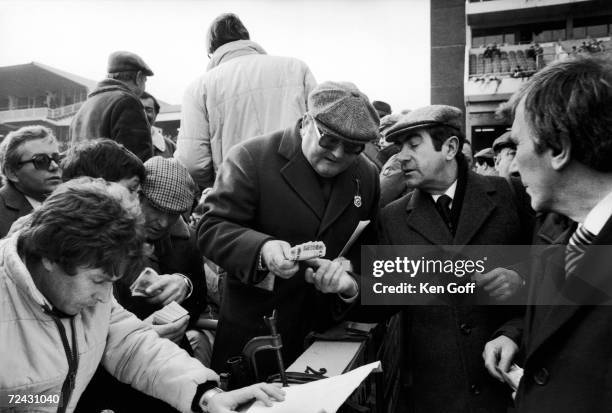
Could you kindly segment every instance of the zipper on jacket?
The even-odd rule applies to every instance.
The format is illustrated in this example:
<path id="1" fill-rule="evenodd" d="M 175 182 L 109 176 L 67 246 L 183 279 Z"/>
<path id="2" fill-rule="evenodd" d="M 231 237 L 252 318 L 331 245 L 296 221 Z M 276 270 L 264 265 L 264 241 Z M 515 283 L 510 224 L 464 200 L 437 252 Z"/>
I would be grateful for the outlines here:
<path id="1" fill-rule="evenodd" d="M 70 322 L 72 333 L 72 349 L 69 344 L 65 328 L 60 319 L 52 311 L 47 308 L 44 311 L 51 316 L 55 323 L 59 331 L 66 355 L 68 363 L 68 373 L 62 386 L 60 402 L 58 406 L 57 413 L 64 413 L 66 412 L 71 395 L 75 387 L 75 381 L 78 368 L 78 351 L 75 324 L 75 317 L 71 318 Z"/>

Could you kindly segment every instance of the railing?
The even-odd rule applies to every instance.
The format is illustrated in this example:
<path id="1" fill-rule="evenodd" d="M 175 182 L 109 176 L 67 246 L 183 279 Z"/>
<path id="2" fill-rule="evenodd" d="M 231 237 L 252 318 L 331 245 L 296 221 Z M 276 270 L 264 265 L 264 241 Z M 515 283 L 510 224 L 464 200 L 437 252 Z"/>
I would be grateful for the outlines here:
<path id="1" fill-rule="evenodd" d="M 547 65 L 557 60 L 566 58 L 571 55 L 580 54 L 596 55 L 601 54 L 612 54 L 612 45 L 610 41 L 604 41 L 599 44 L 604 47 L 596 52 L 577 49 L 572 50 L 572 46 L 581 45 L 584 39 L 561 42 L 564 51 L 557 51 L 555 43 L 550 43 L 542 47 L 541 53 L 531 52 L 528 47 L 520 46 L 504 46 L 499 48 L 493 57 L 484 57 L 484 48 L 470 49 L 468 74 L 470 78 L 492 75 L 501 76 L 526 77 L 530 76 Z"/>
<path id="2" fill-rule="evenodd" d="M 0 111 L 0 122 L 10 122 L 36 120 L 47 118 L 53 120 L 71 115 L 77 112 L 84 102 L 79 102 L 77 103 L 53 109 L 45 107 L 41 107 L 9 110 Z"/>

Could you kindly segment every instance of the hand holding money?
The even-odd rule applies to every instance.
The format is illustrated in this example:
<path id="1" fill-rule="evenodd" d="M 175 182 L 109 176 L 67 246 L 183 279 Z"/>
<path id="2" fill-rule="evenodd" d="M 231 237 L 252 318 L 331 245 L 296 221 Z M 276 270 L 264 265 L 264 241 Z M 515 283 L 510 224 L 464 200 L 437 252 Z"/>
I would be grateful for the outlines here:
<path id="1" fill-rule="evenodd" d="M 261 250 L 261 257 L 263 266 L 274 275 L 285 279 L 290 278 L 298 271 L 299 267 L 295 260 L 293 260 L 290 244 L 284 241 L 278 240 L 271 240 L 264 243 L 264 244 Z"/>
<path id="2" fill-rule="evenodd" d="M 358 292 L 358 287 L 356 282 L 345 270 L 342 260 L 339 259 L 332 261 L 320 258 L 314 258 L 306 261 L 311 267 L 307 268 L 305 274 L 305 280 L 310 283 L 314 284 L 315 288 L 324 293 L 338 293 L 348 297 L 354 297 Z"/>
<path id="3" fill-rule="evenodd" d="M 173 301 L 161 309 L 153 313 L 143 321 L 146 323 L 151 325 L 161 338 L 166 338 L 176 343 L 180 342 L 184 335 L 190 318 L 188 312 L 180 305 Z"/>

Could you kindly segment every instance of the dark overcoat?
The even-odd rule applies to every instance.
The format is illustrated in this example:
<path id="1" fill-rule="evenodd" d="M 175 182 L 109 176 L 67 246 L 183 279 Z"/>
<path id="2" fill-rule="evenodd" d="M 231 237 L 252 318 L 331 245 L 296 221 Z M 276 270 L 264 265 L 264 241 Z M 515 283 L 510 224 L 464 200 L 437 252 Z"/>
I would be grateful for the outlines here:
<path id="1" fill-rule="evenodd" d="M 99 83 L 97 87 L 88 97 L 74 117 L 69 130 L 71 145 L 81 141 L 97 138 L 109 138 L 123 145 L 140 158 L 143 162 L 153 156 L 153 149 L 150 126 L 146 117 L 143 106 L 138 97 L 123 82 L 112 79 L 105 79 Z"/>
<path id="2" fill-rule="evenodd" d="M 299 121 L 296 126 L 264 136 L 251 139 L 233 148 L 221 167 L 212 192 L 206 198 L 204 214 L 199 227 L 198 236 L 199 247 L 203 254 L 227 271 L 221 310 L 213 354 L 212 369 L 223 371 L 228 357 L 240 354 L 247 341 L 254 336 L 270 334 L 263 321 L 263 316 L 271 314 L 273 309 L 278 309 L 278 328 L 283 340 L 283 354 L 287 367 L 303 350 L 303 341 L 308 332 L 328 327 L 331 323 L 330 308 L 340 303 L 337 294 L 322 294 L 304 280 L 304 266 L 290 279 L 275 278 L 272 292 L 254 285 L 267 275 L 256 270 L 259 251 L 266 241 L 274 239 L 284 240 L 292 245 L 318 240 L 323 241 L 328 249 L 325 258 L 336 258 L 360 221 L 373 219 L 376 215 L 379 193 L 378 175 L 375 166 L 362 155 L 346 170 L 334 178 L 328 202 L 326 206 L 318 175 L 302 153 Z"/>
<path id="3" fill-rule="evenodd" d="M 406 344 L 402 372 L 405 381 L 411 383 L 409 403 L 402 411 L 413 412 L 505 412 L 510 401 L 508 388 L 490 377 L 484 367 L 482 353 L 485 343 L 491 339 L 492 333 L 508 320 L 517 315 L 517 308 L 502 306 L 478 306 L 458 305 L 452 304 L 447 306 L 412 306 L 404 308 L 404 340 Z M 507 182 L 503 178 L 482 176 L 463 170 L 459 180 L 456 195 L 453 201 L 453 212 L 456 216 L 456 232 L 453 236 L 437 211 L 431 195 L 418 189 L 390 204 L 382 210 L 379 229 L 380 243 L 390 245 L 487 245 L 522 244 L 529 239 L 532 228 L 522 228 L 515 197 Z M 503 331 L 508 336 L 515 337 L 515 332 Z"/>
<path id="4" fill-rule="evenodd" d="M 6 183 L 0 190 L 0 238 L 4 237 L 9 231 L 13 223 L 19 218 L 30 213 L 33 210 L 31 205 L 22 193 L 17 190 L 12 183 Z"/>
<path id="5" fill-rule="evenodd" d="M 517 392 L 516 403 L 518 412 L 541 413 L 610 412 L 612 404 L 612 336 L 612 254 L 609 247 L 612 243 L 612 218 L 610 218 L 592 243 L 598 247 L 589 248 L 579 263 L 573 275 L 565 280 L 564 263 L 565 247 L 576 225 L 566 227 L 564 231 L 540 232 L 540 237 L 551 245 L 541 252 L 541 260 L 536 260 L 528 302 L 536 304 L 527 308 L 524 327 L 525 331 L 522 351 L 524 355 L 524 374 Z"/>

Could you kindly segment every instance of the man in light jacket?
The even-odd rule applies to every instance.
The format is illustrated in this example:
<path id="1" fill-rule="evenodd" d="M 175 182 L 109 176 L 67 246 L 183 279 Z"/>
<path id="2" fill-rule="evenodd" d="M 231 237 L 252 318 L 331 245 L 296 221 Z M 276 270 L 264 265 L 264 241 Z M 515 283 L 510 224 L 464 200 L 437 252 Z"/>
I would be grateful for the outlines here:
<path id="1" fill-rule="evenodd" d="M 0 242 L 0 366 L 0 409 L 21 412 L 72 412 L 82 392 L 100 363 L 115 377 L 141 391 L 167 402 L 181 412 L 217 412 L 235 408 L 238 404 L 255 397 L 270 403 L 269 395 L 278 399 L 283 397 L 279 389 L 270 385 L 258 385 L 226 393 L 216 389 L 217 374 L 204 366 L 170 341 L 159 338 L 155 331 L 120 306 L 112 296 L 112 283 L 139 261 L 143 252 L 143 220 L 137 203 L 121 185 L 91 178 L 81 178 L 63 184 L 33 213 L 30 226 Z"/>
<path id="2" fill-rule="evenodd" d="M 209 29 L 208 38 L 208 50 L 210 58 L 206 73 L 195 80 L 186 90 L 182 104 L 181 124 L 175 156 L 187 167 L 200 189 L 212 186 L 218 167 L 232 146 L 249 138 L 269 133 L 289 127 L 306 112 L 308 95 L 317 83 L 305 62 L 293 58 L 268 55 L 260 45 L 250 40 L 249 33 L 237 16 L 233 14 L 222 14 L 214 20 Z"/>

